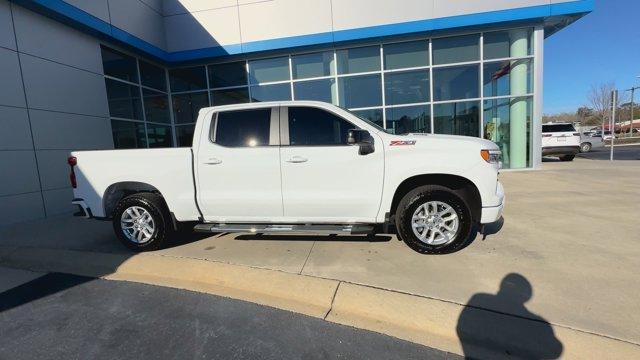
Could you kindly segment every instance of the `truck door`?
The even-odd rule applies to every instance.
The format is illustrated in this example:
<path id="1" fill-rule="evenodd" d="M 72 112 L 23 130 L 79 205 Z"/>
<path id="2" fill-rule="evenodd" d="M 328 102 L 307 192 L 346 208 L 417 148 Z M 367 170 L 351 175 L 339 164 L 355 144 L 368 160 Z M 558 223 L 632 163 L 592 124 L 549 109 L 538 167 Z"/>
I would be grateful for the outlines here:
<path id="1" fill-rule="evenodd" d="M 360 155 L 358 146 L 347 144 L 348 130 L 358 127 L 338 115 L 320 108 L 301 106 L 281 107 L 280 113 L 281 125 L 281 161 L 284 216 L 286 221 L 305 222 L 371 222 L 375 220 L 379 208 L 383 184 L 384 157 L 379 137 L 374 135 L 376 142 L 374 152 L 366 155 Z"/>
<path id="2" fill-rule="evenodd" d="M 204 127 L 204 131 L 208 131 L 207 136 L 201 136 L 196 162 L 197 170 L 197 190 L 199 206 L 206 221 L 227 222 L 240 222 L 275 221 L 283 216 L 281 185 L 279 143 L 279 108 L 268 107 L 223 111 L 214 113 L 209 125 Z"/>

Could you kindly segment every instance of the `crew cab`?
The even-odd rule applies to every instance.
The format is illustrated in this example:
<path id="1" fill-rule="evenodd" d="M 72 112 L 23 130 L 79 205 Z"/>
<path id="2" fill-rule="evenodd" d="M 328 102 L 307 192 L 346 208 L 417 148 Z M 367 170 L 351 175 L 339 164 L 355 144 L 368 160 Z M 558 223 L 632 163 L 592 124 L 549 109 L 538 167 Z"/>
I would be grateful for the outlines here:
<path id="1" fill-rule="evenodd" d="M 327 103 L 307 101 L 285 101 L 220 106 L 201 109 L 195 126 L 192 148 L 169 148 L 72 152 L 69 161 L 75 200 L 84 217 L 111 220 L 117 237 L 127 246 L 138 251 L 162 248 L 178 230 L 185 227 L 203 232 L 355 234 L 394 233 L 413 249 L 421 253 L 448 253 L 461 249 L 478 226 L 499 220 L 504 206 L 504 190 L 498 178 L 502 154 L 493 142 L 471 137 L 425 134 L 392 134 L 377 125 L 346 110 Z"/>

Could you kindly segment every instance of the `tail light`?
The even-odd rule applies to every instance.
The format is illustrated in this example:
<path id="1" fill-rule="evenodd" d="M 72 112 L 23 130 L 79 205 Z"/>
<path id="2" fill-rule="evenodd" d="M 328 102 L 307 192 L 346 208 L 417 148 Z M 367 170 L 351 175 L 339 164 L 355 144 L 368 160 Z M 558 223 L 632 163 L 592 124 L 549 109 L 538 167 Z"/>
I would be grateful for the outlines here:
<path id="1" fill-rule="evenodd" d="M 70 176 L 70 181 L 72 188 L 77 188 L 77 182 L 75 174 L 74 168 L 77 164 L 77 158 L 72 156 L 68 158 L 68 163 L 71 169 Z"/>

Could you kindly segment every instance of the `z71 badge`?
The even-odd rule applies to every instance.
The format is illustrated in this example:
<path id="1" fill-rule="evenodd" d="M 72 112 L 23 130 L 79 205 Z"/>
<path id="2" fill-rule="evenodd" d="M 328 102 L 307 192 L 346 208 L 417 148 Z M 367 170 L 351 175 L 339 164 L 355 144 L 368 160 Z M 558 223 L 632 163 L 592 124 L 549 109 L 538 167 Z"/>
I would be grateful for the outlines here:
<path id="1" fill-rule="evenodd" d="M 393 140 L 390 142 L 390 146 L 403 146 L 408 145 L 410 146 L 415 145 L 416 141 L 414 140 Z"/>

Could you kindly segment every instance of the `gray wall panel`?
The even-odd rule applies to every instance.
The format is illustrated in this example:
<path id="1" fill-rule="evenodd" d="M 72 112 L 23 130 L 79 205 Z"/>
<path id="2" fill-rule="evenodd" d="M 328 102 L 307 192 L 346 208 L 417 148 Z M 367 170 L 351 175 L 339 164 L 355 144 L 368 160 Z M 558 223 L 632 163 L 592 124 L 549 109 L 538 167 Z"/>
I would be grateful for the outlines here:
<path id="1" fill-rule="evenodd" d="M 163 16 L 141 2 L 132 0 L 109 0 L 111 20 L 112 25 L 113 25 L 154 45 L 163 49 L 166 47 Z"/>
<path id="2" fill-rule="evenodd" d="M 549 4 L 549 0 L 502 0 L 480 1 L 458 0 L 434 0 L 434 15 L 436 18 L 461 15 L 486 12 L 496 10 L 501 10 L 515 8 Z"/>
<path id="3" fill-rule="evenodd" d="M 188 13 L 225 7 L 235 7 L 237 4 L 236 0 L 164 0 L 163 8 L 165 16 Z"/>
<path id="4" fill-rule="evenodd" d="M 157 12 L 161 15 L 163 15 L 163 4 L 164 0 L 139 0 Z"/>
<path id="5" fill-rule="evenodd" d="M 37 172 L 35 155 L 33 151 L 25 150 L 19 151 L 0 151 L 0 169 L 4 169 L 0 173 L 0 196 L 39 191 L 40 189 Z"/>
<path id="6" fill-rule="evenodd" d="M 47 216 L 51 216 L 65 214 L 69 214 L 75 212 L 78 208 L 70 203 L 73 198 L 72 188 L 63 188 L 65 189 L 60 189 L 44 191 L 43 194 L 44 202 Z"/>
<path id="7" fill-rule="evenodd" d="M 333 18 L 334 30 L 340 30 L 356 28 L 411 21 L 429 19 L 433 18 L 433 13 L 434 9 L 433 0 L 404 0 L 400 7 L 397 1 L 379 0 L 352 0 L 348 1 L 333 1 Z"/>
<path id="8" fill-rule="evenodd" d="M 57 189 L 70 186 L 69 175 L 69 166 L 67 163 L 67 159 L 71 150 L 38 150 L 36 153 L 43 190 Z"/>
<path id="9" fill-rule="evenodd" d="M 5 0 L 0 0 L 0 47 L 4 47 L 16 50 L 15 41 L 11 12 L 11 7 L 9 2 Z"/>
<path id="10" fill-rule="evenodd" d="M 21 53 L 20 57 L 22 62 L 24 80 L 27 92 L 27 96 L 30 108 L 42 109 L 99 116 L 108 116 L 105 85 L 103 76 L 27 55 Z"/>
<path id="11" fill-rule="evenodd" d="M 19 51 L 98 73 L 102 73 L 102 66 L 98 40 L 94 38 L 75 30 L 56 21 L 48 19 L 16 5 L 14 12 L 15 28 Z"/>
<path id="12" fill-rule="evenodd" d="M 88 116 L 37 110 L 29 110 L 33 133 L 34 141 L 36 149 L 71 149 L 78 150 L 101 149 L 113 149 L 113 143 L 110 122 L 108 118 Z"/>
<path id="13" fill-rule="evenodd" d="M 96 17 L 106 22 L 109 22 L 109 15 L 108 0 L 63 0 L 66 2 Z"/>
<path id="14" fill-rule="evenodd" d="M 177 51 L 210 47 L 221 45 L 237 44 L 241 44 L 240 30 L 238 26 L 238 11 L 236 7 L 227 7 L 218 9 L 202 11 L 191 14 L 187 14 L 171 16 L 165 18 L 165 25 L 167 40 L 167 47 L 169 51 Z"/>
<path id="15" fill-rule="evenodd" d="M 8 49 L 0 48 L 0 105 L 4 105 L 25 107 L 24 93 L 20 73 L 20 68 L 18 60 L 18 56 L 16 52 Z"/>
<path id="16" fill-rule="evenodd" d="M 42 200 L 42 196 L 40 192 L 31 193 L 0 197 L 0 226 L 5 225 L 32 220 L 44 217 L 44 209 Z"/>
<path id="17" fill-rule="evenodd" d="M 297 0 L 279 0 L 246 4 L 239 6 L 242 41 L 247 42 L 263 40 L 267 38 L 281 38 L 290 36 L 332 32 L 332 18 L 330 0 L 308 0 L 303 3 Z"/>
<path id="18" fill-rule="evenodd" d="M 0 150 L 17 150 L 32 149 L 33 147 L 29 126 L 29 122 L 27 110 L 23 108 L 10 107 L 0 106 Z"/>

